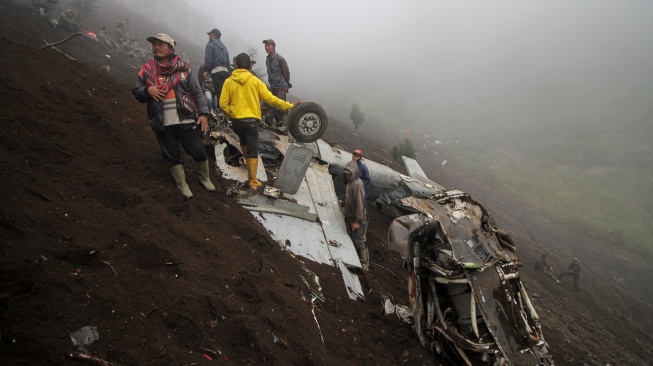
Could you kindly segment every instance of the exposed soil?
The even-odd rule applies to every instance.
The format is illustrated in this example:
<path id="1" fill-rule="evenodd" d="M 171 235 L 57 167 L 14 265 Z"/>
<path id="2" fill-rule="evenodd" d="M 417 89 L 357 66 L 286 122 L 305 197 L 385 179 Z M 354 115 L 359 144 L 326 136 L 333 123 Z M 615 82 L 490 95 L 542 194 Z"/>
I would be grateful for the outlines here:
<path id="1" fill-rule="evenodd" d="M 349 300 L 338 269 L 293 257 L 270 238 L 262 227 L 225 192 L 234 183 L 223 179 L 216 170 L 211 171 L 217 192 L 207 193 L 199 184 L 191 159 L 185 161 L 188 182 L 196 197 L 188 200 L 179 193 L 162 161 L 156 140 L 145 120 L 145 106 L 134 101 L 130 92 L 137 71 L 129 58 L 105 52 L 80 37 L 58 47 L 78 60 L 73 62 L 53 50 L 38 51 L 43 39 L 60 40 L 68 34 L 54 29 L 17 2 L 0 2 L 0 43 L 3 53 L 0 63 L 0 162 L 0 360 L 2 365 L 79 365 L 65 355 L 76 351 L 69 334 L 89 324 L 97 327 L 100 339 L 86 348 L 96 357 L 121 365 L 377 365 L 422 365 L 445 364 L 417 342 L 409 326 L 394 316 L 383 316 L 382 295 L 391 295 L 397 302 L 406 304 L 406 276 L 401 258 L 385 249 L 389 218 L 370 209 L 371 271 L 360 277 L 367 296 L 364 302 Z M 497 195 L 470 172 L 457 171 L 454 167 L 436 165 L 426 153 L 421 161 L 426 172 L 447 187 L 464 189 L 480 200 L 499 223 L 514 233 L 523 263 L 522 277 L 529 291 L 539 294 L 538 308 L 545 334 L 559 365 L 650 365 L 653 359 L 651 263 L 630 253 L 612 251 L 611 244 L 583 233 L 570 233 L 512 201 Z M 361 147 L 371 159 L 389 161 L 387 131 L 378 131 L 365 139 L 333 120 L 325 139 L 346 148 Z M 574 296 L 570 281 L 560 284 L 535 272 L 531 266 L 543 250 L 549 251 L 557 271 L 563 269 L 572 255 L 583 259 L 582 293 Z M 318 274 L 326 301 L 314 307 L 305 298 L 310 290 L 301 278 L 309 278 L 306 268 Z M 116 20 L 99 17 L 93 31 Z M 144 31 L 160 32 L 143 20 L 138 22 Z M 36 262 L 40 255 L 48 259 L 40 266 Z"/>

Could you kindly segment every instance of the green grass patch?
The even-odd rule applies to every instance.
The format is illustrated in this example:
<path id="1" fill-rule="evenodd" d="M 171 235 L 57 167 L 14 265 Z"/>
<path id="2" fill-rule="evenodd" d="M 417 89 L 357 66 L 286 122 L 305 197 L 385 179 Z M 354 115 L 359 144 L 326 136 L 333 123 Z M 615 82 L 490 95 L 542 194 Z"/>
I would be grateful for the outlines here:
<path id="1" fill-rule="evenodd" d="M 604 237 L 618 245 L 633 246 L 653 255 L 653 244 L 651 240 L 653 236 L 653 172 L 644 169 L 628 167 L 608 167 L 584 169 L 570 166 L 551 166 L 529 165 L 521 163 L 519 158 L 506 156 L 498 158 L 489 154 L 481 154 L 470 156 L 468 152 L 458 151 L 457 160 L 466 168 L 477 172 L 491 185 L 503 194 L 516 199 L 533 208 L 542 214 L 573 229 L 585 230 Z"/>

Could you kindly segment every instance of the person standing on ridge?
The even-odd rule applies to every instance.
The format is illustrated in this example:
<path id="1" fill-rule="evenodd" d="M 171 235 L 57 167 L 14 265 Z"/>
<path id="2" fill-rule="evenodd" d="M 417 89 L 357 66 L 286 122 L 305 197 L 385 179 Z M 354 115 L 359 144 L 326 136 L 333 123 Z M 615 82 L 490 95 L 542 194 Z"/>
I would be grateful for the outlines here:
<path id="1" fill-rule="evenodd" d="M 266 60 L 266 65 L 268 77 L 269 89 L 276 97 L 285 101 L 288 91 L 293 86 L 290 82 L 290 73 L 288 65 L 284 57 L 276 52 L 276 44 L 274 40 L 270 38 L 263 41 L 267 55 Z M 272 109 L 266 116 L 266 121 L 267 123 L 273 116 L 275 119 L 278 126 L 284 119 L 285 115 L 283 111 L 276 109 Z M 284 125 L 280 130 L 285 131 L 289 127 Z"/>
<path id="2" fill-rule="evenodd" d="M 258 156 L 258 138 L 259 132 L 258 127 L 262 117 L 260 103 L 261 99 L 270 105 L 281 110 L 286 111 L 301 103 L 301 100 L 292 104 L 274 96 L 262 81 L 250 72 L 253 64 L 249 55 L 244 52 L 236 56 L 235 63 L 237 68 L 225 82 L 218 103 L 228 119 L 232 121 L 233 129 L 239 138 L 242 153 L 246 160 L 250 188 L 255 189 L 262 187 L 262 183 L 257 180 Z"/>
<path id="3" fill-rule="evenodd" d="M 147 119 L 150 126 L 155 132 L 165 163 L 170 169 L 177 186 L 184 196 L 190 199 L 193 195 L 185 180 L 185 175 L 182 163 L 180 145 L 195 160 L 201 184 L 209 191 L 214 191 L 215 187 L 210 180 L 208 158 L 200 136 L 201 131 L 205 133 L 209 130 L 207 118 L 209 114 L 206 100 L 196 77 L 191 72 L 189 65 L 181 60 L 174 52 L 175 41 L 167 34 L 160 33 L 147 39 L 152 45 L 153 58 L 143 65 L 139 72 L 138 85 L 132 92 L 137 101 L 147 104 Z"/>
<path id="4" fill-rule="evenodd" d="M 217 29 L 213 29 L 208 33 L 209 41 L 205 48 L 205 58 L 204 63 L 205 69 L 203 77 L 210 75 L 214 85 L 214 93 L 219 99 L 225 81 L 229 76 L 231 72 L 230 67 L 230 60 L 228 50 L 221 40 L 221 32 Z"/>

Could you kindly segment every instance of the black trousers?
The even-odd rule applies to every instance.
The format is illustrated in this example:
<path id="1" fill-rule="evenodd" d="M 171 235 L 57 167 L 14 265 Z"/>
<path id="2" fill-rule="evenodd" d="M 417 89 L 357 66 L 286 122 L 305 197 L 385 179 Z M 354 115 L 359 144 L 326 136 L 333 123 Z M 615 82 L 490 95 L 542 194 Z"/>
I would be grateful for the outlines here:
<path id="1" fill-rule="evenodd" d="M 245 119 L 232 119 L 232 125 L 234 132 L 238 135 L 241 146 L 247 146 L 247 154 L 246 158 L 258 158 L 258 147 L 259 125 L 259 119 L 247 118 Z"/>
<path id="2" fill-rule="evenodd" d="M 222 71 L 211 74 L 211 78 L 214 86 L 215 91 L 216 92 L 214 93 L 219 101 L 221 93 L 225 80 L 229 77 L 229 73 L 226 71 Z"/>
<path id="3" fill-rule="evenodd" d="M 165 127 L 164 131 L 155 131 L 158 142 L 162 152 L 164 161 L 167 166 L 171 167 L 182 163 L 180 145 L 197 162 L 203 162 L 208 158 L 203 144 L 200 137 L 201 131 L 200 126 L 195 123 L 183 123 L 185 124 L 174 125 Z"/>

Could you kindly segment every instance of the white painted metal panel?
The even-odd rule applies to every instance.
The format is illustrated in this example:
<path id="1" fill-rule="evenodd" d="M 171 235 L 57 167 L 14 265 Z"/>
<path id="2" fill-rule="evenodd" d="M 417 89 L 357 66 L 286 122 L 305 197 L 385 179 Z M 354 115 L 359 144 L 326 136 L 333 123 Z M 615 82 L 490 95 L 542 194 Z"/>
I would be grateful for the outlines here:
<path id="1" fill-rule="evenodd" d="M 335 265 L 327 248 L 327 244 L 323 233 L 317 223 L 308 221 L 292 217 L 275 214 L 252 212 L 252 214 L 265 228 L 271 234 L 272 238 L 280 244 L 285 249 L 298 256 L 300 256 L 322 264 Z"/>
<path id="2" fill-rule="evenodd" d="M 317 164 L 313 164 L 306 172 L 305 179 L 308 185 L 315 209 L 321 222 L 323 231 L 328 244 L 328 248 L 334 261 L 340 261 L 348 266 L 352 266 L 360 268 L 361 264 L 352 241 L 346 231 L 344 216 L 339 207 L 332 180 L 327 167 Z"/>
<path id="3" fill-rule="evenodd" d="M 232 166 L 226 163 L 226 160 L 224 155 L 224 151 L 228 144 L 215 144 L 214 151 L 216 159 L 216 168 L 221 171 L 224 178 L 234 180 L 241 182 L 246 182 L 248 179 L 248 174 L 245 166 Z M 267 176 L 260 156 L 258 159 L 257 177 L 260 181 L 265 182 L 267 181 Z M 240 151 L 239 145 L 235 141 L 231 144 Z"/>
<path id="4" fill-rule="evenodd" d="M 349 270 L 342 262 L 338 262 L 338 267 L 340 268 L 346 288 L 348 296 L 350 297 L 350 299 L 356 300 L 359 298 L 363 299 L 364 295 L 358 276 L 353 274 Z"/>
<path id="5" fill-rule="evenodd" d="M 417 161 L 411 158 L 402 155 L 402 159 L 405 167 L 410 177 L 417 179 L 424 180 L 428 180 L 427 176 Z"/>

